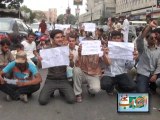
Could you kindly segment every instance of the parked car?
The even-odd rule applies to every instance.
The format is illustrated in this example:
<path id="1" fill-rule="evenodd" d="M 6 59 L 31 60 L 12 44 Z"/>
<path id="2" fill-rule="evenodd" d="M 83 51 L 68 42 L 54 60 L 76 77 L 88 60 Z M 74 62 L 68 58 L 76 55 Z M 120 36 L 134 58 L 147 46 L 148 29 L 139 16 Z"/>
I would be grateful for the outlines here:
<path id="1" fill-rule="evenodd" d="M 32 23 L 30 26 L 32 30 L 34 33 L 38 31 L 39 27 L 39 24 L 41 23 Z"/>
<path id="2" fill-rule="evenodd" d="M 0 20 L 0 35 L 3 36 L 1 35 L 6 35 L 9 39 L 11 42 L 11 49 L 15 49 L 15 45 L 18 43 L 20 43 L 23 39 L 27 37 L 28 33 L 32 31 L 27 27 L 27 26 L 21 19 L 13 18 L 7 18 L 1 17 Z"/>

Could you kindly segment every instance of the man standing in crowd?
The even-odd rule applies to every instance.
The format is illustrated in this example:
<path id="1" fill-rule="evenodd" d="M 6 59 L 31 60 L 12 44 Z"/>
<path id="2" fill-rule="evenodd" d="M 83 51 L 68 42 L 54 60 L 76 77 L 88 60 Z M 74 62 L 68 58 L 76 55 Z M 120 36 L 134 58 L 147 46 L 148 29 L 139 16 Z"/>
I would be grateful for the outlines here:
<path id="1" fill-rule="evenodd" d="M 23 102 L 28 102 L 28 96 L 31 96 L 33 92 L 37 91 L 40 87 L 41 77 L 39 73 L 38 72 L 37 68 L 31 63 L 27 61 L 27 56 L 25 52 L 24 51 L 20 51 L 18 52 L 17 52 L 15 61 L 13 61 L 6 66 L 0 73 L 0 90 L 7 94 L 7 100 L 12 100 L 10 99 L 16 100 L 20 100 L 18 99 L 25 101 Z M 8 73 L 12 74 L 11 79 L 6 79 L 5 76 Z"/>
<path id="2" fill-rule="evenodd" d="M 122 32 L 123 34 L 123 38 L 124 42 L 128 42 L 128 38 L 129 30 L 129 22 L 127 16 L 126 16 L 123 22 Z"/>
<path id="3" fill-rule="evenodd" d="M 54 91 L 58 89 L 60 93 L 64 96 L 67 102 L 71 104 L 75 102 L 75 97 L 72 86 L 70 85 L 68 80 L 67 79 L 67 71 L 66 73 L 67 66 L 63 66 L 65 65 L 61 66 L 51 67 L 48 69 L 48 72 L 46 80 L 44 85 L 40 93 L 39 98 L 39 103 L 42 105 L 46 105 L 49 101 L 50 97 L 54 94 Z M 50 35 L 52 44 L 52 48 L 63 46 L 63 31 L 59 30 L 52 30 Z M 68 57 L 70 57 L 70 66 L 73 66 L 73 55 Z"/>
<path id="4" fill-rule="evenodd" d="M 39 25 L 39 27 L 38 31 L 39 31 L 43 34 L 46 32 L 47 28 L 47 23 L 46 25 L 44 18 Z"/>
<path id="5" fill-rule="evenodd" d="M 39 55 L 36 49 L 36 44 L 34 40 L 35 40 L 35 36 L 34 33 L 29 33 L 27 38 L 28 39 L 21 42 L 23 43 L 21 43 L 24 47 L 24 51 L 26 52 L 27 56 L 27 58 L 31 59 L 35 64 L 36 66 L 37 64 L 37 59 L 39 56 Z"/>

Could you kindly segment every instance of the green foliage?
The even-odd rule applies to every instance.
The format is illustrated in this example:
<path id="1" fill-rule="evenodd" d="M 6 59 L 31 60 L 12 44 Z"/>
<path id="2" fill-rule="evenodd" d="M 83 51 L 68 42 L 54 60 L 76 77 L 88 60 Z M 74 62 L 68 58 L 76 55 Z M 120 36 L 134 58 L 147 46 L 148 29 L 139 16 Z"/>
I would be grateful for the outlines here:
<path id="1" fill-rule="evenodd" d="M 33 14 L 31 9 L 30 9 L 26 6 L 25 5 L 21 7 L 20 10 L 20 11 L 25 13 L 26 15 L 28 12 L 29 16 L 30 17 L 26 17 L 24 16 L 25 21 L 31 23 L 33 22 L 34 16 L 33 15 L 35 14 Z"/>
<path id="2" fill-rule="evenodd" d="M 34 13 L 33 11 L 33 16 L 35 16 L 35 20 L 36 19 L 40 21 L 43 19 L 47 19 L 47 18 L 44 12 L 40 11 L 35 11 Z"/>
<path id="3" fill-rule="evenodd" d="M 66 14 L 64 15 L 62 14 L 57 17 L 57 22 L 60 24 L 70 24 L 74 25 L 76 22 L 76 17 L 74 15 L 70 14 Z"/>
<path id="4" fill-rule="evenodd" d="M 14 9 L 19 9 L 20 8 L 20 4 L 22 4 L 24 0 L 0 0 L 0 4 L 1 8 L 5 8 Z M 9 6 L 6 6 L 7 5 Z"/>

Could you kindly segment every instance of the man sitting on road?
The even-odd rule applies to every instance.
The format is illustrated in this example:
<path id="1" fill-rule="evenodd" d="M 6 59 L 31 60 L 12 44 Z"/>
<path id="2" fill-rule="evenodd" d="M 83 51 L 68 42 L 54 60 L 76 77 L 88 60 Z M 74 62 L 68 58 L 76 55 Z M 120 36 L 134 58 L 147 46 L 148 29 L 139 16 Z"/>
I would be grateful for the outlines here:
<path id="1" fill-rule="evenodd" d="M 100 58 L 99 54 L 93 55 L 81 55 L 82 47 L 81 45 L 78 50 L 78 59 L 76 65 L 76 66 L 73 70 L 73 76 L 74 86 L 74 90 L 76 97 L 76 101 L 78 102 L 82 102 L 82 84 L 87 82 L 88 90 L 89 95 L 93 97 L 95 96 L 95 94 L 99 92 L 101 88 L 100 87 L 100 77 L 102 73 L 101 68 L 101 61 L 104 60 L 104 61 L 108 66 L 110 63 L 110 59 L 109 59 L 107 54 L 108 50 L 105 46 L 103 49 L 103 56 L 101 57 Z M 93 42 L 93 38 L 88 35 L 87 36 L 85 39 L 86 40 L 92 40 Z"/>
<path id="2" fill-rule="evenodd" d="M 0 71 L 10 62 L 14 60 L 14 57 L 11 53 L 10 48 L 9 50 L 10 45 L 10 41 L 6 39 L 4 39 L 0 41 Z"/>
<path id="3" fill-rule="evenodd" d="M 135 61 L 138 57 L 138 52 L 135 50 L 133 54 L 134 58 L 134 60 L 130 61 L 129 60 L 117 59 L 111 59 L 111 64 L 110 66 L 106 66 L 103 77 L 102 77 L 101 81 L 101 85 L 102 89 L 106 90 L 106 91 L 109 95 L 113 95 L 113 90 L 115 85 L 119 86 L 118 87 L 118 90 L 120 90 L 120 92 L 134 92 L 136 88 L 136 85 L 132 79 L 127 75 L 127 71 L 133 67 L 135 63 Z M 111 34 L 111 40 L 115 42 L 123 42 L 123 34 L 121 32 L 117 31 L 112 31 Z"/>
<path id="4" fill-rule="evenodd" d="M 1 71 L 0 76 L 0 90 L 7 94 L 7 100 L 12 100 L 10 99 L 16 100 L 20 100 L 18 99 L 25 101 L 23 102 L 28 102 L 28 96 L 31 96 L 33 92 L 37 91 L 40 87 L 41 77 L 37 70 L 37 68 L 31 63 L 27 61 L 27 56 L 25 52 L 23 51 L 19 51 L 16 55 L 16 60 L 10 63 Z M 6 74 L 9 73 L 12 75 L 12 79 L 9 79 L 5 78 L 5 74 Z"/>

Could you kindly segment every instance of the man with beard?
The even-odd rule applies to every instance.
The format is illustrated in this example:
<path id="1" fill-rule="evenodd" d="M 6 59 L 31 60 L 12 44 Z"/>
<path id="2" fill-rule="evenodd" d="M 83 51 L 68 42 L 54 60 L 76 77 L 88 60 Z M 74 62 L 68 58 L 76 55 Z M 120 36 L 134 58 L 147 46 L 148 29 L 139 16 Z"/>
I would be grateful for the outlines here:
<path id="1" fill-rule="evenodd" d="M 4 39 L 0 41 L 0 71 L 10 62 L 14 60 L 14 58 L 9 49 L 10 45 L 10 41 L 6 39 Z"/>
<path id="2" fill-rule="evenodd" d="M 28 96 L 31 96 L 33 92 L 36 92 L 40 87 L 41 77 L 37 70 L 37 69 L 32 63 L 28 62 L 27 61 L 27 56 L 25 52 L 24 51 L 21 51 L 17 52 L 15 61 L 14 61 L 10 63 L 1 71 L 0 76 L 0 90 L 5 93 L 9 95 L 7 95 L 7 100 L 12 100 L 10 99 L 17 100 L 21 100 L 25 102 L 28 102 Z M 10 79 L 6 79 L 5 76 L 6 73 L 11 73 L 12 75 L 12 80 Z"/>

